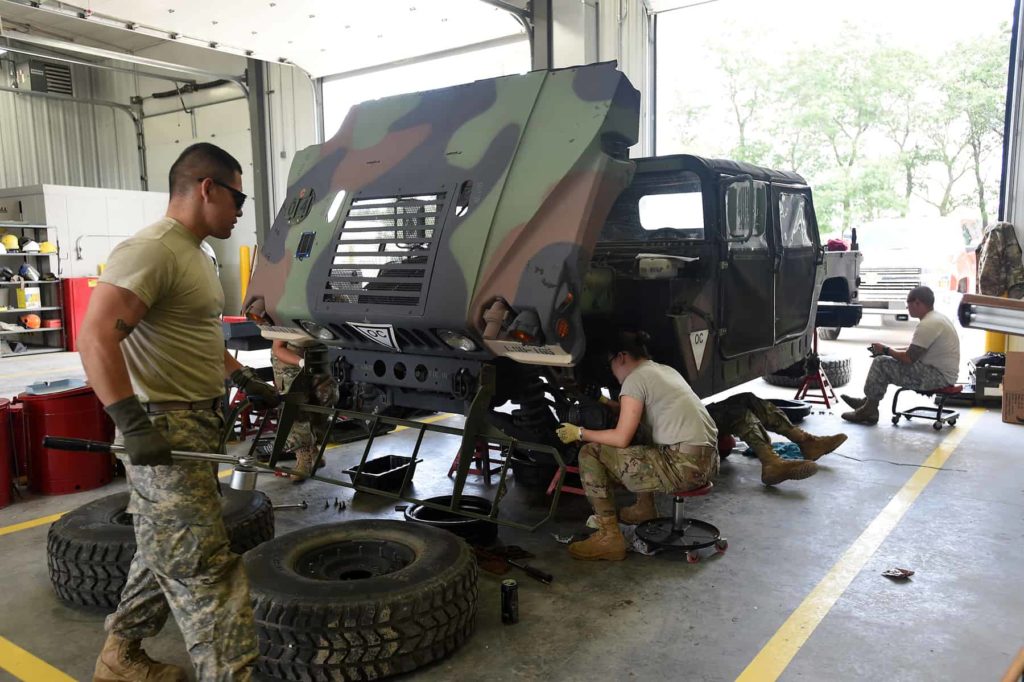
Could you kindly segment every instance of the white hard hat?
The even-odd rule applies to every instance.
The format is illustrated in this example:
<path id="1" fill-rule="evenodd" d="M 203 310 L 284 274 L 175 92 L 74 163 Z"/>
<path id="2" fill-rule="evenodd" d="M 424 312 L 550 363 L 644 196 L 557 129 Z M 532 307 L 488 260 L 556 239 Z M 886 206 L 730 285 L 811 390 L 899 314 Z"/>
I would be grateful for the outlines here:
<path id="1" fill-rule="evenodd" d="M 7 252 L 7 250 L 5 246 L 1 243 L 0 244 L 0 255 L 6 254 Z"/>
<path id="2" fill-rule="evenodd" d="M 29 240 L 22 245 L 22 251 L 26 253 L 40 253 L 40 248 L 39 244 L 35 241 Z"/>

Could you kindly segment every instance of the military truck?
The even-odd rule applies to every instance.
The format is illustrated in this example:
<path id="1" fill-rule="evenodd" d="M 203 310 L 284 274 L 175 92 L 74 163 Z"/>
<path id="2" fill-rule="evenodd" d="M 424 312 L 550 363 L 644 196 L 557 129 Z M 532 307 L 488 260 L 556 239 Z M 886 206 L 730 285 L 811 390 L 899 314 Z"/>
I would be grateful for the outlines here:
<path id="1" fill-rule="evenodd" d="M 261 244 L 244 308 L 270 339 L 317 339 L 329 349 L 329 369 L 341 384 L 344 407 L 371 414 L 413 408 L 468 414 L 467 429 L 482 416 L 514 438 L 550 443 L 554 427 L 603 387 L 614 388 L 603 341 L 618 328 L 639 328 L 651 333 L 653 357 L 678 369 L 701 396 L 709 396 L 807 357 L 824 270 L 811 189 L 796 173 L 689 155 L 629 159 L 628 148 L 637 141 L 639 94 L 612 62 L 505 77 L 366 102 L 353 108 L 334 137 L 297 154 L 290 171 L 288 197 Z"/>

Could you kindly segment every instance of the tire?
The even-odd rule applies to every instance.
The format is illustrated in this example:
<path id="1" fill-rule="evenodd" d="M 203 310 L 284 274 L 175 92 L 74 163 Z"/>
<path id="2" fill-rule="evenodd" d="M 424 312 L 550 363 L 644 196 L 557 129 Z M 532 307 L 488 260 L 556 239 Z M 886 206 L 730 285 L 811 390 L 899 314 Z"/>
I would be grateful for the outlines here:
<path id="1" fill-rule="evenodd" d="M 851 361 L 849 357 L 841 357 L 829 355 L 825 355 L 820 358 L 821 365 L 833 388 L 839 388 L 849 383 L 851 376 Z M 788 369 L 778 373 L 764 375 L 763 379 L 768 383 L 775 386 L 797 388 L 801 386 L 804 376 L 791 376 Z"/>
<path id="2" fill-rule="evenodd" d="M 836 327 L 822 327 L 817 330 L 819 338 L 823 340 L 834 340 L 838 339 L 842 328 Z"/>
<path id="3" fill-rule="evenodd" d="M 478 593 L 476 560 L 468 545 L 453 534 L 426 525 L 389 520 L 362 520 L 309 527 L 269 541 L 245 556 L 259 641 L 259 655 L 256 672 L 264 680 L 373 680 L 408 672 L 453 653 L 474 632 Z"/>
<path id="4" fill-rule="evenodd" d="M 105 612 L 112 611 L 118 604 L 136 548 L 135 537 L 130 515 L 125 512 L 130 493 L 124 492 L 98 499 L 64 515 L 50 527 L 47 539 L 47 562 L 50 579 L 58 599 L 70 606 Z M 223 516 L 233 552 L 241 554 L 274 537 L 274 515 L 270 500 L 264 493 L 257 491 L 238 491 L 223 486 Z"/>

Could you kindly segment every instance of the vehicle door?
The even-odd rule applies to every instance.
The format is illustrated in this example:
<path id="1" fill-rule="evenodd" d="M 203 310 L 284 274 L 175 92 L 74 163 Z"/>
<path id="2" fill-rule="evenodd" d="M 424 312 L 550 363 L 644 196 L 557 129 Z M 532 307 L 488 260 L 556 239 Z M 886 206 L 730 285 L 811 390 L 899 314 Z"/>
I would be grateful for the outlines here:
<path id="1" fill-rule="evenodd" d="M 721 350 L 723 357 L 730 358 L 772 347 L 774 342 L 775 308 L 774 262 L 771 242 L 769 236 L 768 185 L 746 175 L 723 180 L 721 213 L 727 253 L 725 267 L 721 273 L 720 320 Z"/>
<path id="2" fill-rule="evenodd" d="M 779 227 L 774 239 L 779 247 L 776 263 L 775 308 L 775 341 L 779 342 L 797 336 L 805 331 L 810 317 L 816 283 L 817 267 L 821 255 L 817 225 L 815 221 L 810 192 L 807 188 L 792 188 L 774 185 L 772 193 L 775 215 L 775 224 Z"/>

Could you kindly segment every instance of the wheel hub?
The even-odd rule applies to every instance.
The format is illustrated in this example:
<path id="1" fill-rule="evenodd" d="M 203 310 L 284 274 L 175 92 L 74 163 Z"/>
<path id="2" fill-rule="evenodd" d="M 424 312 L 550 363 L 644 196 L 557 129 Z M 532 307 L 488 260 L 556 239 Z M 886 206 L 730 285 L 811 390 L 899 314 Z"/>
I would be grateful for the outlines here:
<path id="1" fill-rule="evenodd" d="M 336 581 L 362 580 L 391 574 L 411 564 L 415 557 L 415 552 L 409 547 L 400 543 L 383 540 L 361 540 L 340 542 L 316 548 L 301 555 L 296 562 L 295 571 L 301 576 L 317 580 Z"/>

